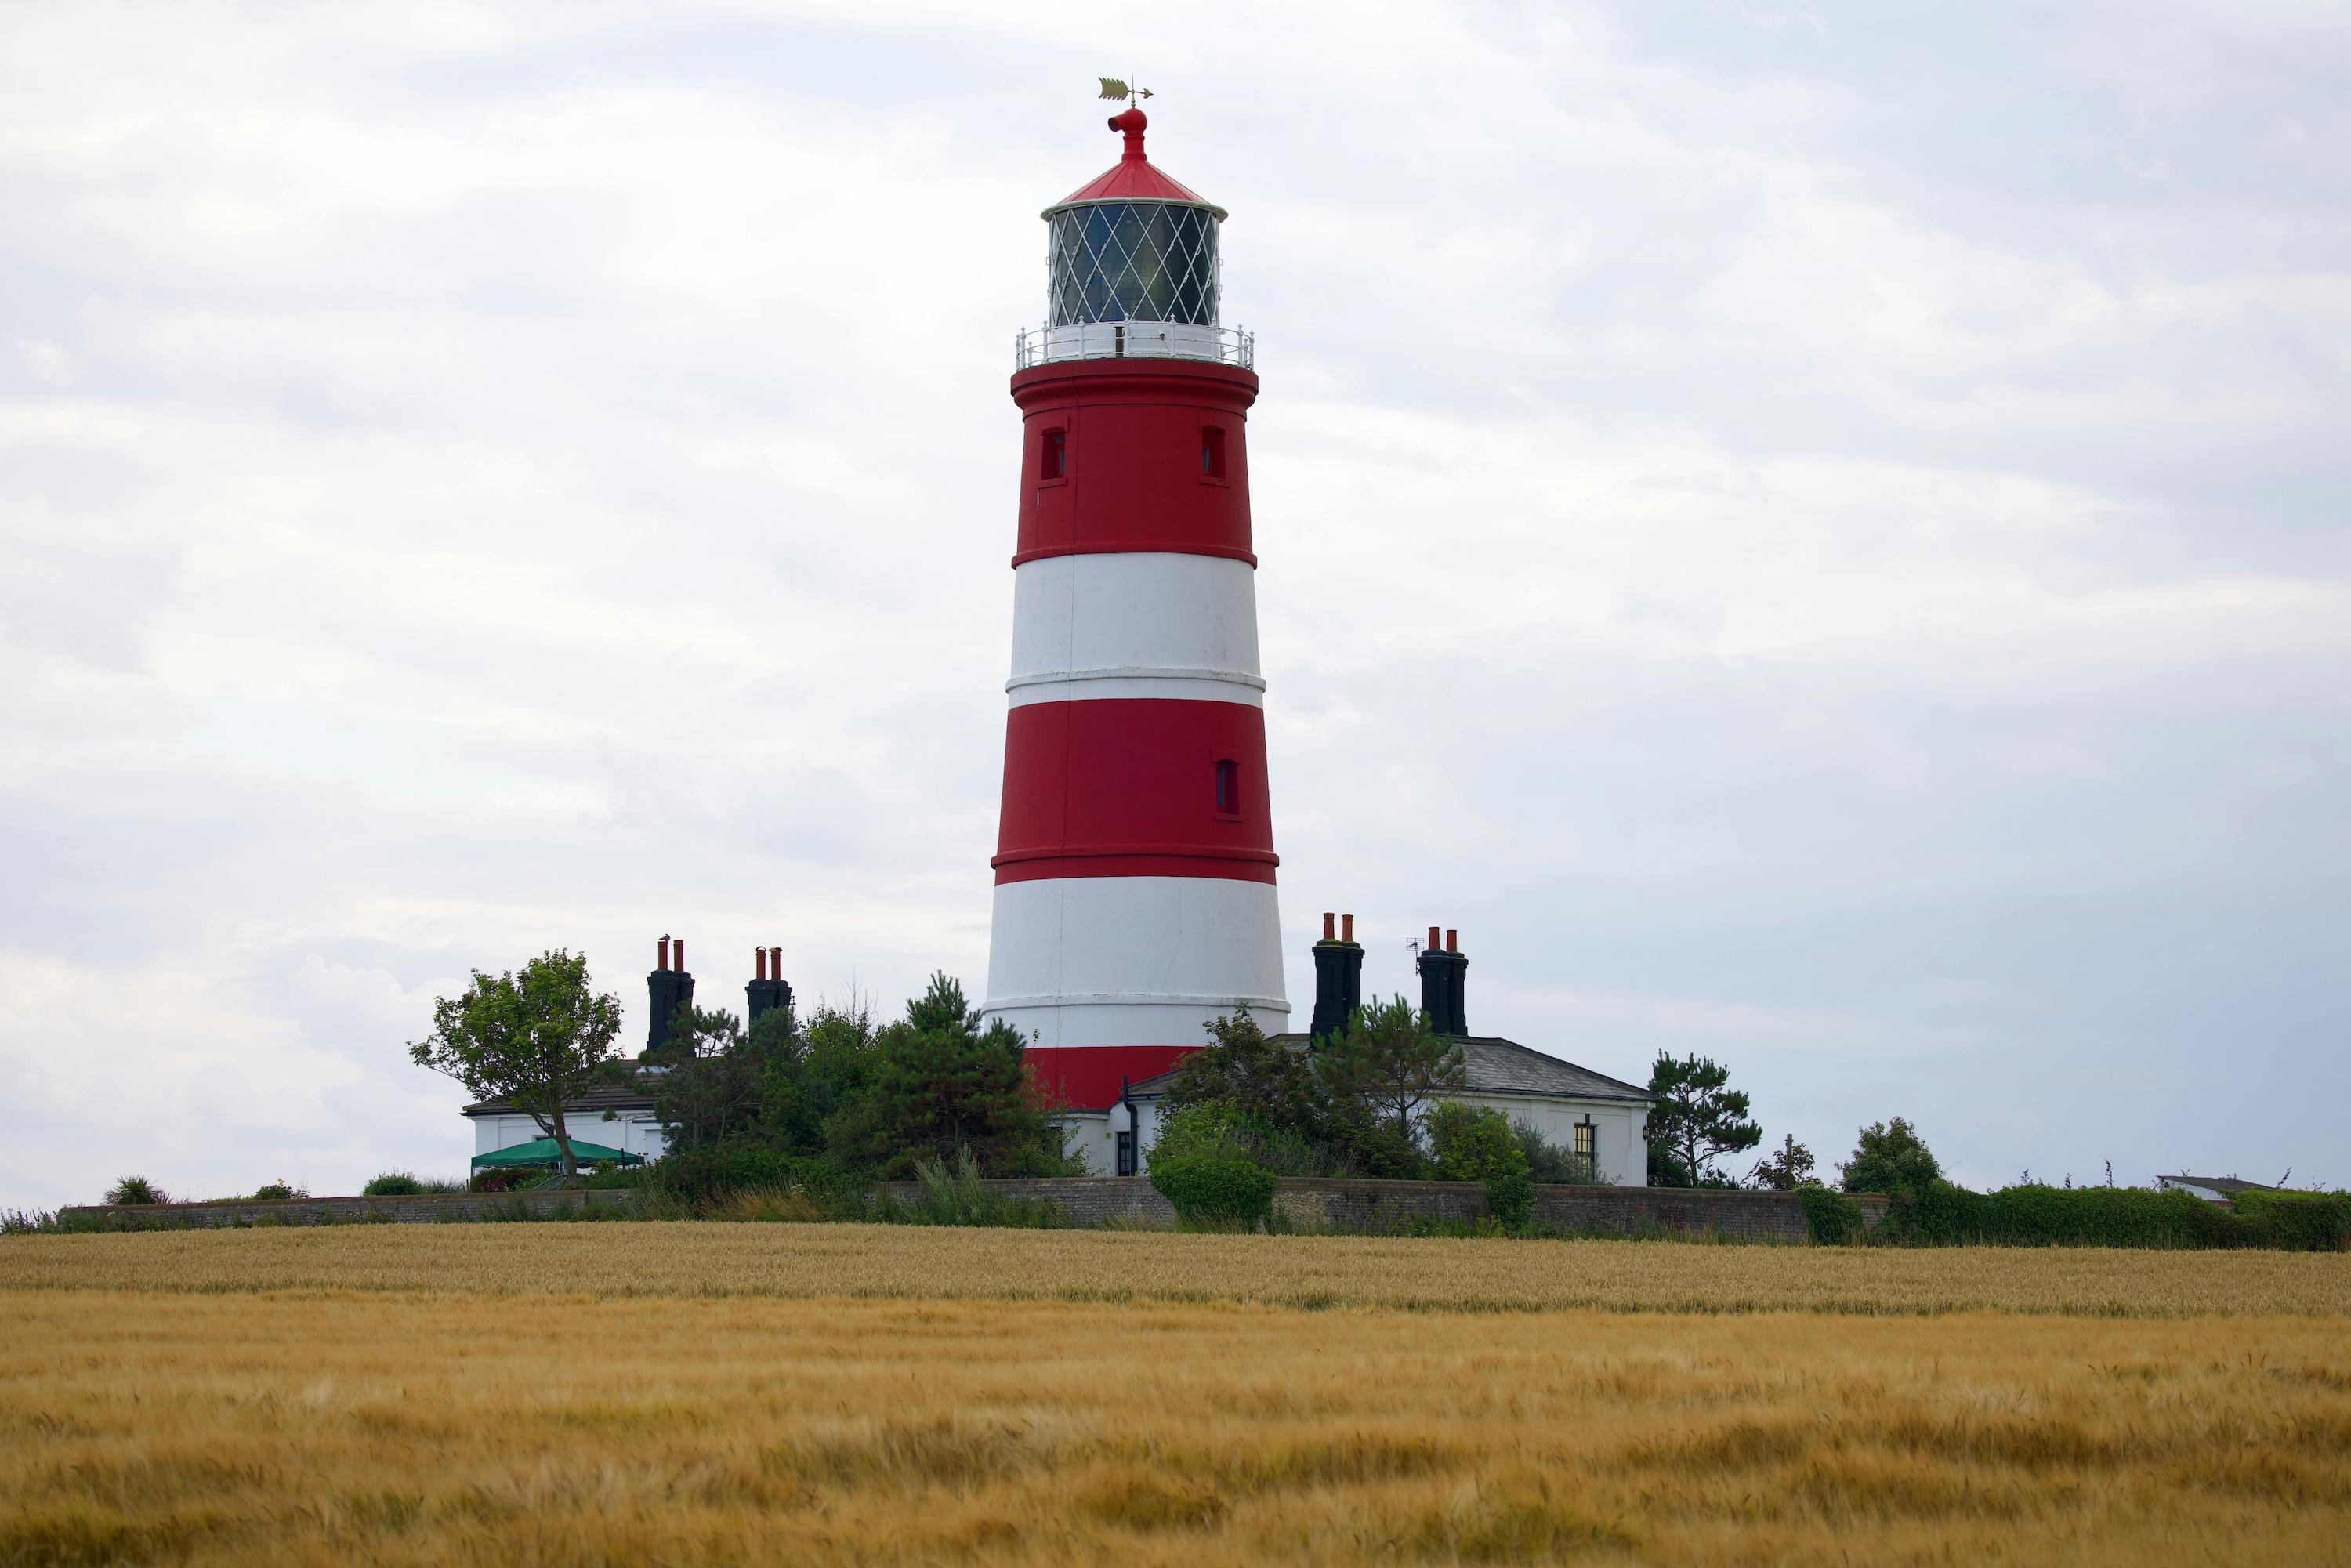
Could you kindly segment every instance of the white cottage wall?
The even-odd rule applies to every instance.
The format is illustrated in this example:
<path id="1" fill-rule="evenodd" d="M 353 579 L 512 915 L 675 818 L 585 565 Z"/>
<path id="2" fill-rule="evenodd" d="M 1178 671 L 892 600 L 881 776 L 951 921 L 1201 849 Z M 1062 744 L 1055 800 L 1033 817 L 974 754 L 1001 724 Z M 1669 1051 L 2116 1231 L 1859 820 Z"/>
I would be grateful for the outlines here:
<path id="1" fill-rule="evenodd" d="M 601 1120 L 601 1112 L 567 1116 L 566 1132 L 573 1140 L 591 1142 L 641 1155 L 649 1161 L 659 1158 L 666 1143 L 659 1123 L 646 1113 L 623 1113 L 611 1123 Z M 536 1140 L 545 1135 L 532 1118 L 523 1114 L 474 1116 L 476 1156 Z"/>

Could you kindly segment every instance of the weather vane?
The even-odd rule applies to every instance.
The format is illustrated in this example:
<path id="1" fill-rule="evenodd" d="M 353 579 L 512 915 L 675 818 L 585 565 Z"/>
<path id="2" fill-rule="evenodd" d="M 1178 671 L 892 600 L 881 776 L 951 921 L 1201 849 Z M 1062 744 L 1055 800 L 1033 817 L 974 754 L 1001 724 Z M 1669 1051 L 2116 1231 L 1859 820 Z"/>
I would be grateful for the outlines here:
<path id="1" fill-rule="evenodd" d="M 1131 88 L 1125 79 L 1107 77 L 1099 78 L 1100 85 L 1099 98 L 1107 100 L 1137 100 L 1154 96 L 1149 89 L 1139 86 Z"/>

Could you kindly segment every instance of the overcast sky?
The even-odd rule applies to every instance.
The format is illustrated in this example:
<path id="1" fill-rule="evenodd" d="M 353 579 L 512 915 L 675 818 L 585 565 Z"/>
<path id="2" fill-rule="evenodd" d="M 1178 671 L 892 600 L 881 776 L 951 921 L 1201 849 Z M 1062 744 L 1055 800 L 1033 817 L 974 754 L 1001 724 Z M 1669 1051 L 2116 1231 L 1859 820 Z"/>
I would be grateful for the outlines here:
<path id="1" fill-rule="evenodd" d="M 2351 11 L 2331 5 L 1368 6 L 679 5 L 139 6 L 18 1 L 0 10 L 0 1205 L 86 1201 L 127 1170 L 193 1196 L 465 1168 L 462 1092 L 407 1062 L 436 996 L 554 946 L 585 950 L 640 1044 L 654 937 L 683 934 L 704 1002 L 739 1005 L 754 945 L 778 944 L 800 995 L 898 1006 L 937 967 L 982 989 L 1008 646 L 1018 417 L 1005 392 L 1014 330 L 1043 317 L 1044 205 L 1115 161 L 1093 77 L 1140 74 L 1159 166 L 1226 207 L 1226 317 L 1260 333 L 1251 458 L 1290 996 L 1307 1004 L 1319 911 L 1354 911 L 1373 989 L 1406 990 L 1416 929 L 1461 929 L 1471 1024 L 1636 1081 L 1660 1048 L 1726 1061 L 1767 1129 L 1841 1158 L 1862 1121 L 1906 1114 L 1968 1182 L 2193 1171 L 2351 1181 Z"/>

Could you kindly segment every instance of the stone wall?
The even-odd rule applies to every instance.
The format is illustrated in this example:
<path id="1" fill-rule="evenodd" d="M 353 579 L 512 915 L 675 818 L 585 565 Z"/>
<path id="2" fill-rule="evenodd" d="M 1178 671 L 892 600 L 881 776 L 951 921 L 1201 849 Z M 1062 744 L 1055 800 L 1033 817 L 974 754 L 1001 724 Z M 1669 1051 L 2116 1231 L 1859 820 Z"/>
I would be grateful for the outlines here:
<path id="1" fill-rule="evenodd" d="M 1740 1241 L 1802 1244 L 1810 1239 L 1801 1198 L 1794 1193 L 1737 1190 L 1552 1186 L 1535 1186 L 1532 1218 L 1575 1231 L 1624 1235 L 1712 1233 Z M 1483 1184 L 1291 1178 L 1279 1183 L 1276 1207 L 1301 1227 L 1353 1233 L 1395 1233 L 1421 1220 L 1474 1221 L 1490 1213 Z M 1865 1225 L 1874 1228 L 1886 1207 L 1883 1197 L 1860 1197 Z"/>
<path id="2" fill-rule="evenodd" d="M 523 1213 L 537 1218 L 550 1216 L 561 1207 L 575 1212 L 589 1207 L 603 1209 L 632 1205 L 637 1194 L 630 1188 L 541 1193 L 461 1194 L 251 1200 L 115 1207 L 91 1206 L 62 1209 L 59 1218 L 95 1217 L 125 1228 L 199 1228 L 248 1226 L 314 1226 L 322 1224 L 447 1222 L 470 1221 L 492 1213 L 503 1218 Z"/>
<path id="3" fill-rule="evenodd" d="M 1050 1202 L 1060 1208 L 1067 1223 L 1079 1228 L 1099 1228 L 1115 1221 L 1164 1228 L 1174 1226 L 1176 1217 L 1172 1206 L 1143 1177 L 1104 1177 L 994 1179 L 984 1183 L 989 1191 L 1009 1198 Z M 880 1184 L 873 1191 L 904 1204 L 920 1196 L 921 1185 L 913 1181 Z"/>
<path id="4" fill-rule="evenodd" d="M 1717 1234 L 1741 1241 L 1802 1243 L 1810 1239 L 1800 1197 L 1792 1193 L 1694 1189 L 1537 1186 L 1533 1208 L 1535 1219 L 1571 1229 L 1610 1234 Z M 1484 1186 L 1478 1183 L 1284 1178 L 1278 1183 L 1275 1207 L 1291 1223 L 1302 1229 L 1365 1234 L 1405 1232 L 1417 1221 L 1473 1222 L 1489 1213 Z M 1161 1227 L 1174 1224 L 1173 1207 L 1140 1176 L 988 1181 L 989 1189 L 1009 1197 L 1054 1203 L 1071 1225 L 1090 1228 L 1115 1221 Z M 1874 1228 L 1886 1210 L 1885 1197 L 1859 1197 L 1865 1225 Z M 919 1196 L 918 1183 L 890 1183 L 876 1189 L 904 1202 Z"/>
<path id="5" fill-rule="evenodd" d="M 105 1217 L 127 1228 L 459 1221 L 526 1213 L 537 1218 L 589 1206 L 603 1210 L 631 1205 L 636 1195 L 631 1188 L 589 1191 L 266 1200 L 66 1209 L 64 1215 Z M 1694 1189 L 1537 1186 L 1533 1218 L 1573 1230 L 1613 1234 L 1717 1234 L 1743 1242 L 1804 1243 L 1809 1238 L 1801 1201 L 1793 1193 Z M 1484 1187 L 1475 1183 L 1284 1178 L 1277 1185 L 1276 1207 L 1301 1229 L 1356 1234 L 1396 1234 L 1420 1221 L 1472 1222 L 1489 1213 Z M 1070 1225 L 1096 1228 L 1116 1223 L 1164 1228 L 1175 1223 L 1173 1207 L 1143 1176 L 998 1180 L 985 1185 L 1003 1197 L 1053 1203 Z M 882 1183 L 874 1192 L 906 1203 L 920 1196 L 919 1183 Z M 1886 1210 L 1886 1197 L 1859 1196 L 1865 1224 L 1874 1228 Z"/>

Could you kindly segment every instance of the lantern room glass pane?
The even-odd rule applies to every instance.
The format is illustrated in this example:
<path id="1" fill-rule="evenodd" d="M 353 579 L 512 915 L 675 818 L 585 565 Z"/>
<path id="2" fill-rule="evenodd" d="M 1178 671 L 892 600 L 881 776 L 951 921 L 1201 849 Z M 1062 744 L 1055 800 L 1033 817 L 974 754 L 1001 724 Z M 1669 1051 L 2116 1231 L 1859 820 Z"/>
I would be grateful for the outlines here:
<path id="1" fill-rule="evenodd" d="M 1201 208 L 1160 204 L 1116 203 L 1067 209 L 1050 218 L 1050 324 L 1057 327 L 1081 323 L 1143 320 L 1212 326 L 1217 323 L 1217 223 L 1211 214 Z"/>

